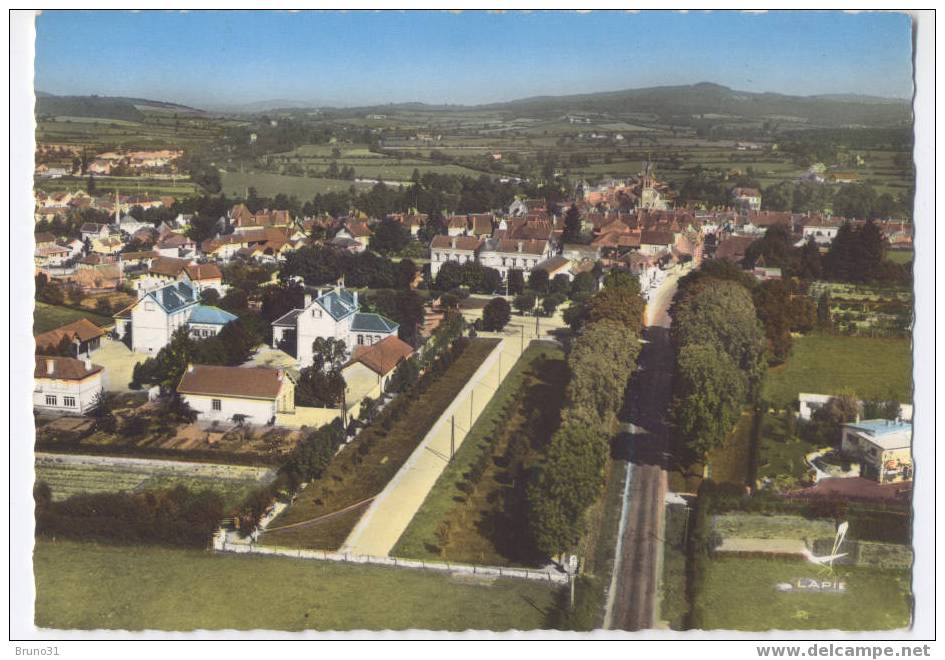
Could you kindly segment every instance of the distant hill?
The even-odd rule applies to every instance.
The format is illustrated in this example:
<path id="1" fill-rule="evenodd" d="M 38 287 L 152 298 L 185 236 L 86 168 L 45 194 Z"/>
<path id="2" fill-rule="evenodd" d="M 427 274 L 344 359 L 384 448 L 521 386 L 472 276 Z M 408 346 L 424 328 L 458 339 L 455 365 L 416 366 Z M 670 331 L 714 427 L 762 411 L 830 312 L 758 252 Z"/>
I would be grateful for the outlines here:
<path id="1" fill-rule="evenodd" d="M 144 111 L 150 110 L 168 112 L 175 112 L 188 115 L 203 114 L 201 110 L 173 103 L 138 98 L 98 96 L 61 96 L 40 92 L 36 92 L 36 116 L 62 116 L 81 117 L 135 121 L 142 121 L 145 116 Z"/>
<path id="2" fill-rule="evenodd" d="M 693 85 L 656 87 L 576 95 L 535 97 L 478 107 L 548 116 L 584 112 L 620 114 L 627 113 L 651 113 L 664 117 L 721 114 L 756 119 L 788 117 L 819 125 L 842 125 L 859 124 L 871 126 L 905 124 L 911 122 L 911 105 L 903 100 L 847 95 L 836 95 L 804 97 L 770 93 L 742 92 L 712 83 L 700 83 Z"/>

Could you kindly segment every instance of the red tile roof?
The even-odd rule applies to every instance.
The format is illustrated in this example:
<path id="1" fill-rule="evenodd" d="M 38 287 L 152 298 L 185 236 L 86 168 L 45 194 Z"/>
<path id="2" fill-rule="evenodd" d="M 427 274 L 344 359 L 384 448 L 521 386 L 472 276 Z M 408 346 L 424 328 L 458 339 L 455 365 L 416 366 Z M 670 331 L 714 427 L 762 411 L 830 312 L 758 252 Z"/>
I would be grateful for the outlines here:
<path id="1" fill-rule="evenodd" d="M 192 365 L 183 375 L 177 389 L 178 393 L 212 396 L 224 396 L 242 398 L 267 399 L 276 399 L 286 377 L 282 370 L 263 367 L 237 367 L 198 365 Z"/>
<path id="2" fill-rule="evenodd" d="M 91 368 L 87 368 L 85 361 L 73 358 L 53 356 L 35 356 L 34 379 L 82 380 L 103 370 L 103 366 L 91 364 Z"/>
<path id="3" fill-rule="evenodd" d="M 390 336 L 371 346 L 356 346 L 350 363 L 359 362 L 381 376 L 386 375 L 395 369 L 400 362 L 410 357 L 413 353 L 413 348 L 408 344 L 395 336 Z"/>

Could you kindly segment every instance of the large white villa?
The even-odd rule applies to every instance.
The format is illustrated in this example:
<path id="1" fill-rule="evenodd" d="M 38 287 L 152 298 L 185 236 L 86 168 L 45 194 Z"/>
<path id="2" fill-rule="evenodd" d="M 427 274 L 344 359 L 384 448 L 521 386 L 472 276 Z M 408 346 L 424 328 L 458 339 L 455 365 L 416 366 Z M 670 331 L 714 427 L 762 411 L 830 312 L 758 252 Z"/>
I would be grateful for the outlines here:
<path id="1" fill-rule="evenodd" d="M 330 338 L 344 341 L 350 354 L 358 346 L 371 346 L 388 337 L 397 335 L 398 324 L 378 314 L 360 312 L 357 292 L 337 286 L 324 292 L 319 291 L 317 295 L 306 294 L 303 308 L 290 311 L 273 322 L 273 347 L 278 348 L 294 341 L 296 358 L 300 367 L 310 366 L 313 359 L 312 343 L 318 338 Z"/>
<path id="2" fill-rule="evenodd" d="M 187 326 L 193 338 L 205 338 L 216 335 L 228 323 L 236 319 L 234 315 L 215 307 L 200 304 L 200 293 L 189 281 L 176 281 L 147 292 L 141 292 L 137 301 L 115 315 L 116 333 L 119 339 L 126 340 L 130 337 L 132 351 L 154 355 L 170 342 L 172 336 L 177 329 Z"/>

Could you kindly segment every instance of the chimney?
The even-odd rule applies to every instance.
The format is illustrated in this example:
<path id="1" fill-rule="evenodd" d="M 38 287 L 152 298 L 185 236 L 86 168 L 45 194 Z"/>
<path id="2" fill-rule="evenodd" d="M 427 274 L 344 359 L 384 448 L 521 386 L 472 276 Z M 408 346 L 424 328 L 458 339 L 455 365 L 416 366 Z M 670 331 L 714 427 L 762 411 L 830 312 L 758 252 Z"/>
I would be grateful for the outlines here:
<path id="1" fill-rule="evenodd" d="M 312 297 L 310 293 L 305 293 L 304 296 L 304 308 L 308 308 L 312 303 Z M 319 297 L 321 294 L 320 289 L 319 291 Z"/>
<path id="2" fill-rule="evenodd" d="M 194 369 L 194 365 L 192 363 L 188 363 L 187 366 L 187 373 L 193 373 Z"/>
<path id="3" fill-rule="evenodd" d="M 523 245 L 522 241 L 518 241 L 517 244 L 517 252 L 519 252 L 519 253 L 523 251 Z"/>
<path id="4" fill-rule="evenodd" d="M 86 356 L 83 360 L 84 365 L 85 369 L 87 372 L 92 370 L 93 366 L 90 358 Z"/>
<path id="5" fill-rule="evenodd" d="M 277 380 L 282 383 L 284 376 L 284 370 L 280 368 L 280 369 L 277 370 Z"/>
<path id="6" fill-rule="evenodd" d="M 355 308 L 358 308 L 358 293 L 357 291 L 353 291 L 353 304 Z"/>
<path id="7" fill-rule="evenodd" d="M 455 236 L 451 238 L 451 248 L 455 249 L 456 247 L 457 240 Z"/>
<path id="8" fill-rule="evenodd" d="M 55 371 L 55 361 L 52 359 L 47 359 L 46 362 L 47 375 L 53 375 Z"/>

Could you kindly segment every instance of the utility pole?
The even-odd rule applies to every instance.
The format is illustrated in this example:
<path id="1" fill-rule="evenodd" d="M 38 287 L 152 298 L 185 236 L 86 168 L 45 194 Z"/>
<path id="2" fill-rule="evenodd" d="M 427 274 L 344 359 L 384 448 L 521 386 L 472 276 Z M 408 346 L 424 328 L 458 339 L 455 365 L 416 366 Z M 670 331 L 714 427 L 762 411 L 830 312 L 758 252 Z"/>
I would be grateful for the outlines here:
<path id="1" fill-rule="evenodd" d="M 520 355 L 525 352 L 524 351 L 524 320 L 523 323 L 521 327 L 521 342 Z"/>
<path id="2" fill-rule="evenodd" d="M 474 400 L 475 388 L 474 386 L 470 393 L 470 410 L 469 427 L 470 431 L 472 429 L 474 410 Z"/>
<path id="3" fill-rule="evenodd" d="M 450 450 L 450 462 L 452 462 L 455 451 L 455 414 L 451 418 L 451 437 L 450 441 L 451 445 Z"/>

